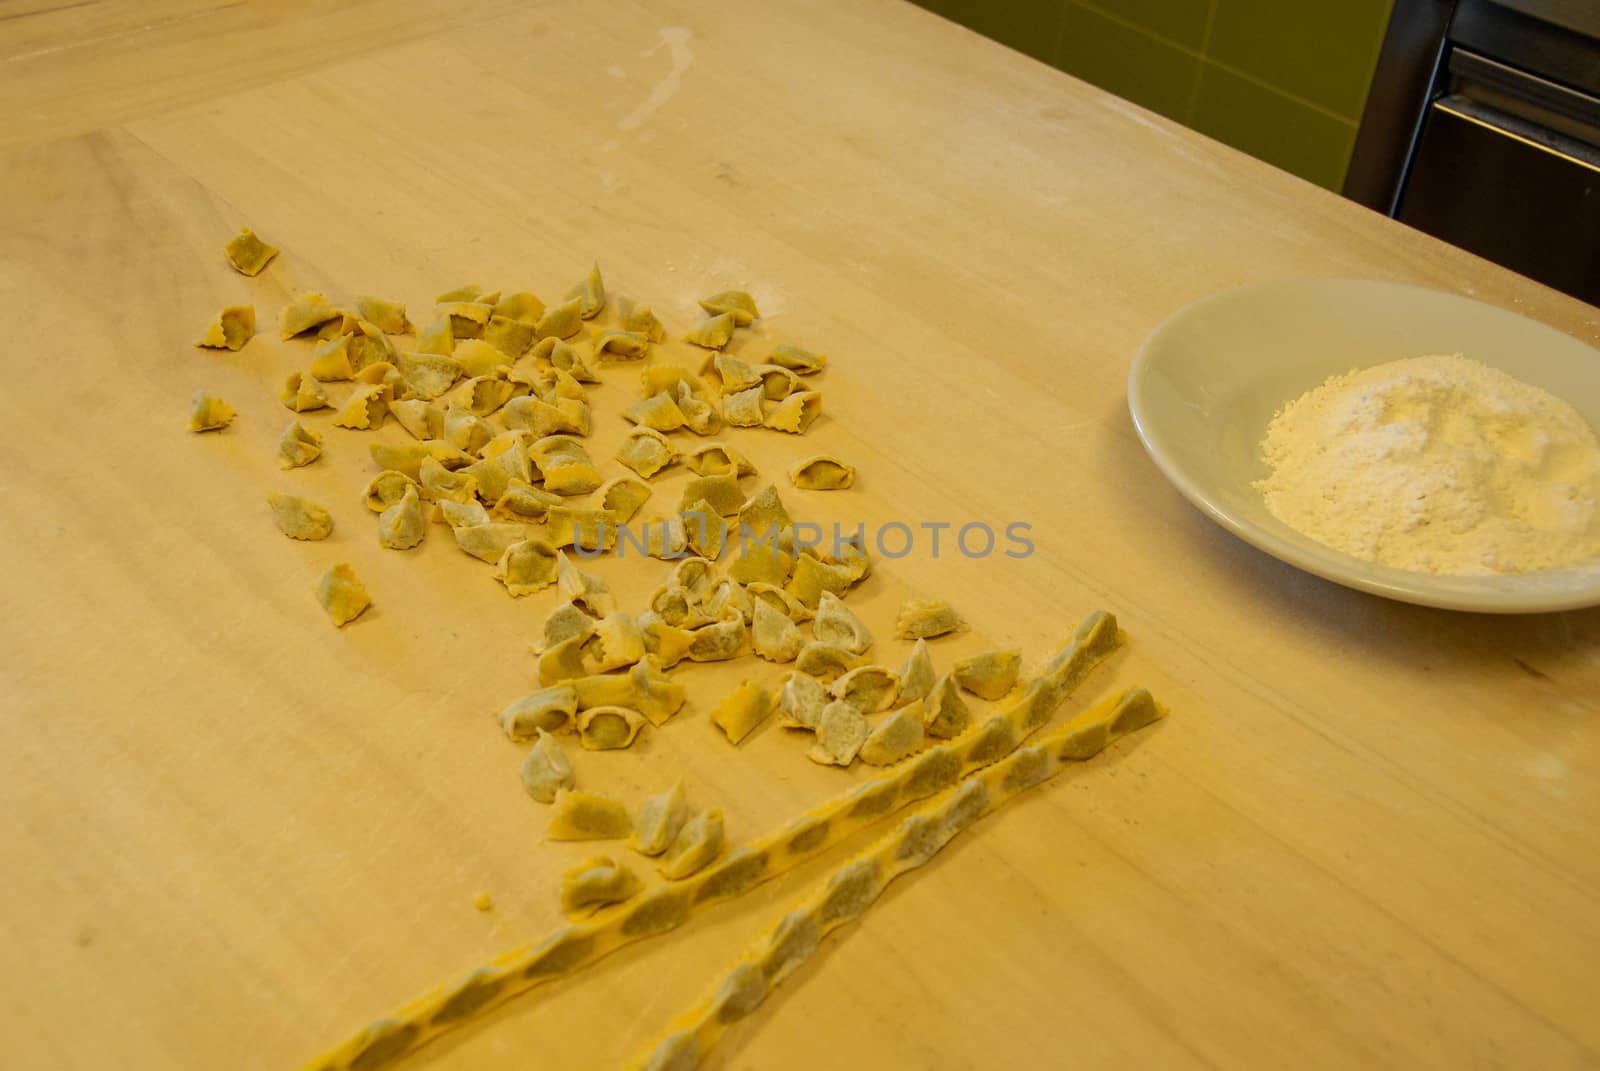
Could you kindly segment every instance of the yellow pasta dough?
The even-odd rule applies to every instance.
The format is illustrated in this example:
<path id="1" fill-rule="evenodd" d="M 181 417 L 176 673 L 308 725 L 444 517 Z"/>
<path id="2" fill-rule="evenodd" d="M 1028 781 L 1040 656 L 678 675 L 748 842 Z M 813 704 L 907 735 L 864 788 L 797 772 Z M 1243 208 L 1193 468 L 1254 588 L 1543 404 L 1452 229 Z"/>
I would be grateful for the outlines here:
<path id="1" fill-rule="evenodd" d="M 622 330 L 615 330 L 602 333 L 595 338 L 592 351 L 597 361 L 617 361 L 638 360 L 644 358 L 649 346 L 649 339 L 644 335 L 637 332 Z"/>
<path id="2" fill-rule="evenodd" d="M 769 483 L 754 494 L 738 509 L 738 521 L 758 538 L 770 538 L 772 534 L 789 529 L 793 523 L 774 485 Z"/>
<path id="3" fill-rule="evenodd" d="M 550 540 L 557 547 L 574 547 L 592 556 L 611 550 L 616 542 L 618 527 L 607 510 L 600 508 L 581 507 L 563 504 L 548 507 L 546 518 Z"/>
<path id="4" fill-rule="evenodd" d="M 676 430 L 685 426 L 685 416 L 678 404 L 666 391 L 634 403 L 623 410 L 622 415 L 632 423 L 664 432 Z"/>
<path id="5" fill-rule="evenodd" d="M 680 513 L 689 545 L 698 556 L 711 560 L 719 559 L 725 546 L 726 534 L 726 525 L 716 510 L 701 500 L 691 508 Z"/>
<path id="6" fill-rule="evenodd" d="M 276 247 L 266 244 L 248 227 L 242 227 L 239 234 L 227 242 L 223 251 L 230 266 L 243 275 L 252 277 L 258 275 L 280 250 Z"/>
<path id="7" fill-rule="evenodd" d="M 427 501 L 436 502 L 447 500 L 464 503 L 472 501 L 475 496 L 476 484 L 474 479 L 463 472 L 450 470 L 430 455 L 422 458 L 418 465 L 418 481 L 422 497 Z"/>
<path id="8" fill-rule="evenodd" d="M 575 790 L 559 790 L 554 803 L 554 810 L 549 823 L 548 835 L 551 840 L 572 841 L 622 839 L 630 834 L 632 826 L 627 810 L 621 803 L 599 794 Z"/>
<path id="9" fill-rule="evenodd" d="M 320 342 L 315 347 L 307 368 L 308 373 L 319 381 L 328 382 L 351 380 L 356 372 L 349 355 L 350 335 L 340 335 L 331 339 Z"/>
<path id="10" fill-rule="evenodd" d="M 632 744 L 645 722 L 643 716 L 636 712 L 620 706 L 596 706 L 580 712 L 577 719 L 577 725 L 581 746 L 587 750 L 606 750 L 625 749 Z"/>
<path id="11" fill-rule="evenodd" d="M 643 882 L 626 867 L 607 856 L 596 856 L 584 860 L 563 872 L 560 897 L 563 911 L 568 918 L 577 919 L 591 915 L 599 908 L 628 901 L 644 889 Z"/>
<path id="12" fill-rule="evenodd" d="M 722 402 L 722 418 L 728 425 L 736 427 L 762 427 L 766 420 L 763 406 L 764 392 L 759 384 L 741 391 L 725 396 Z"/>
<path id="13" fill-rule="evenodd" d="M 545 302 L 530 292 L 514 292 L 505 295 L 493 303 L 493 313 L 498 316 L 531 324 L 536 323 L 545 310 Z"/>
<path id="14" fill-rule="evenodd" d="M 299 540 L 323 540 L 331 533 L 333 524 L 331 516 L 324 507 L 301 497 L 279 493 L 267 495 L 267 501 L 279 528 L 289 538 Z"/>
<path id="15" fill-rule="evenodd" d="M 928 647 L 925 640 L 919 639 L 914 643 L 912 651 L 899 674 L 900 680 L 899 699 L 903 702 L 925 698 L 932 691 L 936 678 Z"/>
<path id="16" fill-rule="evenodd" d="M 771 401 L 779 401 L 798 391 L 803 390 L 799 378 L 794 372 L 777 365 L 760 365 L 753 369 L 761 384 L 765 398 Z"/>
<path id="17" fill-rule="evenodd" d="M 814 609 L 818 607 L 823 593 L 830 592 L 841 597 L 854 581 L 849 568 L 840 564 L 822 562 L 809 554 L 801 554 L 795 561 L 794 569 L 785 589 L 804 604 Z"/>
<path id="18" fill-rule="evenodd" d="M 711 435 L 721 430 L 723 424 L 721 412 L 715 405 L 695 392 L 688 383 L 679 382 L 676 389 L 676 402 L 684 417 L 684 426 L 695 434 L 703 436 Z"/>
<path id="19" fill-rule="evenodd" d="M 440 303 L 435 306 L 435 315 L 449 323 L 451 336 L 457 340 L 482 338 L 485 327 L 493 314 L 492 304 L 480 301 L 460 300 Z"/>
<path id="20" fill-rule="evenodd" d="M 419 399 L 432 400 L 445 394 L 461 374 L 461 366 L 453 357 L 423 352 L 399 354 L 399 368 L 410 393 Z"/>
<path id="21" fill-rule="evenodd" d="M 578 350 L 570 344 L 555 337 L 545 337 L 534 346 L 532 353 L 535 360 L 542 359 L 548 361 L 553 370 L 564 372 L 580 383 L 598 383 L 599 378 L 583 359 Z"/>
<path id="22" fill-rule="evenodd" d="M 720 702 L 711 714 L 711 722 L 721 729 L 731 743 L 736 745 L 752 732 L 770 713 L 774 704 L 773 698 L 767 690 L 754 681 L 745 678 L 737 688 Z"/>
<path id="23" fill-rule="evenodd" d="M 766 600 L 757 598 L 754 603 L 751 638 L 754 651 L 760 658 L 777 663 L 793 662 L 805 643 L 804 635 L 792 620 Z"/>
<path id="24" fill-rule="evenodd" d="M 730 290 L 721 292 L 699 301 L 699 305 L 709 316 L 728 315 L 738 326 L 749 326 L 759 315 L 755 302 L 751 295 L 744 291 Z"/>
<path id="25" fill-rule="evenodd" d="M 239 351 L 255 333 L 256 319 L 253 305 L 225 306 L 207 326 L 195 344 L 200 347 L 211 348 L 225 348 L 231 351 Z"/>
<path id="26" fill-rule="evenodd" d="M 508 481 L 506 489 L 495 503 L 495 514 L 514 520 L 541 520 L 545 518 L 550 507 L 564 501 L 562 497 L 533 486 L 526 481 L 513 478 Z"/>
<path id="27" fill-rule="evenodd" d="M 830 694 L 842 701 L 849 703 L 864 714 L 872 714 L 891 708 L 898 694 L 899 682 L 895 673 L 885 667 L 874 665 L 863 665 L 850 670 L 837 677 L 830 686 Z"/>
<path id="28" fill-rule="evenodd" d="M 684 784 L 680 778 L 667 792 L 645 798 L 641 805 L 630 845 L 639 853 L 651 857 L 660 856 L 669 849 L 688 819 L 688 809 Z"/>
<path id="29" fill-rule="evenodd" d="M 356 305 L 362 319 L 370 322 L 386 334 L 409 334 L 414 330 L 406 315 L 406 309 L 403 303 L 389 301 L 368 295 L 356 295 Z"/>
<path id="30" fill-rule="evenodd" d="M 832 455 L 817 455 L 801 461 L 790 469 L 790 479 L 796 487 L 809 490 L 829 490 L 846 489 L 853 485 L 855 474 L 853 467 Z"/>
<path id="31" fill-rule="evenodd" d="M 463 301 L 477 301 L 483 293 L 482 287 L 475 284 L 465 284 L 441 293 L 434 299 L 436 304 L 444 304 Z"/>
<path id="32" fill-rule="evenodd" d="M 960 687 L 987 700 L 997 700 L 1007 694 L 1016 683 L 1020 670 L 1022 655 L 1020 649 L 998 649 L 956 660 L 952 668 L 952 677 Z"/>
<path id="33" fill-rule="evenodd" d="M 237 417 L 237 411 L 220 398 L 204 390 L 197 390 L 192 399 L 188 427 L 190 431 L 202 432 L 219 430 L 228 426 Z"/>
<path id="34" fill-rule="evenodd" d="M 858 667 L 862 661 L 843 649 L 830 644 L 814 641 L 802 647 L 796 657 L 795 664 L 797 670 L 822 681 L 831 684 L 844 674 Z"/>
<path id="35" fill-rule="evenodd" d="M 638 512 L 651 495 L 652 489 L 648 483 L 632 477 L 617 477 L 607 481 L 598 488 L 596 494 L 601 509 L 605 511 L 614 525 L 627 524 Z"/>
<path id="36" fill-rule="evenodd" d="M 527 539 L 529 535 L 528 526 L 518 523 L 502 523 L 493 522 L 452 528 L 458 547 L 468 554 L 491 565 L 497 565 L 501 558 L 511 546 Z"/>
<path id="37" fill-rule="evenodd" d="M 669 880 L 675 881 L 688 878 L 714 861 L 721 852 L 724 840 L 724 821 L 721 809 L 711 808 L 694 816 L 685 822 L 670 846 L 657 862 L 658 871 Z"/>
<path id="38" fill-rule="evenodd" d="M 349 564 L 342 561 L 332 566 L 318 584 L 318 600 L 336 625 L 341 627 L 359 616 L 372 605 L 371 598 Z"/>
<path id="39" fill-rule="evenodd" d="M 522 357 L 533 343 L 535 324 L 494 313 L 483 329 L 482 341 L 493 347 L 512 360 Z"/>
<path id="40" fill-rule="evenodd" d="M 602 618 L 617 611 L 616 599 L 604 581 L 598 577 L 578 569 L 563 552 L 557 554 L 558 587 L 562 596 L 595 617 Z"/>
<path id="41" fill-rule="evenodd" d="M 731 339 L 736 325 L 734 318 L 729 312 L 706 317 L 692 328 L 684 337 L 686 341 L 705 348 L 719 350 L 726 346 Z"/>
<path id="42" fill-rule="evenodd" d="M 378 542 L 383 547 L 400 550 L 409 549 L 420 545 L 425 538 L 427 526 L 416 484 L 409 484 L 404 487 L 400 498 L 383 510 L 379 517 L 377 529 Z"/>
<path id="43" fill-rule="evenodd" d="M 703 501 L 714 509 L 719 515 L 726 516 L 737 514 L 747 498 L 740 487 L 736 476 L 730 473 L 717 475 L 692 477 L 686 484 L 680 500 L 680 512 L 685 512 Z"/>
<path id="44" fill-rule="evenodd" d="M 574 788 L 575 782 L 572 767 L 554 735 L 542 729 L 535 728 L 536 739 L 534 745 L 525 757 L 519 769 L 520 779 L 529 796 L 541 803 L 552 803 L 558 790 Z"/>
<path id="45" fill-rule="evenodd" d="M 298 294 L 285 306 L 280 314 L 279 330 L 282 338 L 287 339 L 321 326 L 328 321 L 340 316 L 339 310 L 333 307 L 326 297 L 319 292 L 309 291 Z"/>

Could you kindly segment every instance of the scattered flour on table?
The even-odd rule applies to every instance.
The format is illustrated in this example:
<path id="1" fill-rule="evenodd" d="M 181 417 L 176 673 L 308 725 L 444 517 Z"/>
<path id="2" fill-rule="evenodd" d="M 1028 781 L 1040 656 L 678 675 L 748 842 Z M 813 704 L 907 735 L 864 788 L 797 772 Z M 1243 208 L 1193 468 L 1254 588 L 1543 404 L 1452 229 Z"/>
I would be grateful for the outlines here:
<path id="1" fill-rule="evenodd" d="M 1363 559 L 1408 570 L 1450 575 L 1518 573 L 1569 566 L 1600 556 L 1600 440 L 1578 412 L 1550 394 L 1461 355 L 1431 355 L 1395 361 L 1332 378 L 1284 407 L 1271 422 L 1260 448 L 1272 474 L 1256 483 L 1270 511 L 1286 524 L 1327 545 Z"/>

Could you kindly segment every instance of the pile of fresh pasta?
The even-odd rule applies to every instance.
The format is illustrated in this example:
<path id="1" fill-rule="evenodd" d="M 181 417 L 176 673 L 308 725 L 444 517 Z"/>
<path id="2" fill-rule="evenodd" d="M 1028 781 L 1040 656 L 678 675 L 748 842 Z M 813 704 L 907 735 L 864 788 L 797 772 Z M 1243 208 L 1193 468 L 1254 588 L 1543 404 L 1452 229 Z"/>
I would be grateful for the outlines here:
<path id="1" fill-rule="evenodd" d="M 345 310 L 318 293 L 299 293 L 279 314 L 280 336 L 308 340 L 306 365 L 288 375 L 279 399 L 293 414 L 276 442 L 283 470 L 315 464 L 326 444 L 300 414 L 332 409 L 335 428 L 371 433 L 391 420 L 410 436 L 367 444 L 376 472 L 359 494 L 374 515 L 378 546 L 408 551 L 442 527 L 466 555 L 487 564 L 512 598 L 555 589 L 535 650 L 538 688 L 505 704 L 496 721 L 510 741 L 526 747 L 519 770 L 527 795 L 547 808 L 550 839 L 618 842 L 653 864 L 661 879 L 652 888 L 616 853 L 587 858 L 562 875 L 561 906 L 571 923 L 383 1017 L 306 1066 L 321 1071 L 371 1071 L 518 993 L 577 970 L 624 945 L 678 928 L 703 907 L 738 896 L 908 807 L 914 811 L 773 925 L 712 991 L 639 1059 L 638 1067 L 689 1069 L 814 951 L 824 934 L 860 915 L 895 877 L 918 867 L 986 812 L 1165 714 L 1142 688 L 1109 697 L 1028 744 L 1123 637 L 1110 614 L 1093 613 L 1033 677 L 1022 681 L 1022 651 L 1003 648 L 956 660 L 941 676 L 926 642 L 965 627 L 943 600 L 909 599 L 894 627 L 912 649 L 898 667 L 869 661 L 874 635 L 845 600 L 873 568 L 862 541 L 814 547 L 802 540 L 775 483 L 745 489 L 756 468 L 721 432 L 750 427 L 803 436 L 822 413 L 821 393 L 806 384 L 828 364 L 825 355 L 778 343 L 756 364 L 726 350 L 761 315 L 751 294 L 730 289 L 705 298 L 685 339 L 705 355 L 697 368 L 653 359 L 667 332 L 652 308 L 607 292 L 597 264 L 559 303 L 467 285 L 438 295 L 430 324 L 414 328 L 403 304 L 363 295 Z M 689 700 L 674 666 L 751 657 L 791 667 L 775 687 L 747 678 L 712 706 L 709 720 L 735 747 L 770 717 L 811 741 L 805 757 L 824 766 L 880 766 L 882 773 L 767 835 L 729 850 L 720 808 L 692 809 L 681 779 L 632 809 L 593 786 L 579 787 L 566 747 L 614 751 L 666 726 Z M 632 427 L 612 459 L 630 474 L 606 477 L 586 446 L 595 425 L 588 389 L 604 370 L 627 366 L 640 377 L 640 399 L 620 412 Z M 631 548 L 639 562 L 664 561 L 665 578 L 638 613 L 623 608 L 604 581 L 574 562 Z M 338 627 L 358 619 L 373 601 L 350 562 L 335 563 L 316 586 L 319 602 Z M 284 536 L 320 541 L 333 531 L 330 510 L 301 496 L 271 493 L 267 505 Z M 856 470 L 838 456 L 799 456 L 786 473 L 795 488 L 839 491 L 855 484 Z M 256 332 L 253 305 L 222 308 L 196 345 L 239 351 Z M 235 270 L 254 277 L 279 253 L 245 228 L 223 251 Z M 672 512 L 640 519 L 660 472 L 680 463 L 693 473 Z M 191 431 L 220 432 L 238 416 L 224 400 L 199 390 L 191 407 Z M 992 717 L 975 717 L 976 701 L 999 704 Z"/>

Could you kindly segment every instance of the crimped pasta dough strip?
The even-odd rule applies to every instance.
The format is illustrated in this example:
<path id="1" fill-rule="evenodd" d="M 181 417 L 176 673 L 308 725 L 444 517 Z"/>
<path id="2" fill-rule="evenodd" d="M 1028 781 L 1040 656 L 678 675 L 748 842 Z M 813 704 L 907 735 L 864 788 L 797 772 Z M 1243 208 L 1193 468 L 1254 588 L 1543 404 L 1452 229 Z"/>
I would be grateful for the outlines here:
<path id="1" fill-rule="evenodd" d="M 824 936 L 863 914 L 895 879 L 926 864 L 950 841 L 988 814 L 1072 764 L 1093 757 L 1122 736 L 1159 721 L 1167 713 L 1146 690 L 1137 687 L 1072 719 L 1063 727 L 965 779 L 932 804 L 923 807 L 842 867 L 758 938 L 751 949 L 721 979 L 713 992 L 675 1019 L 667 1035 L 631 1066 L 639 1071 L 690 1071 L 703 1061 L 729 1026 L 750 1015 L 780 982 L 812 956 Z"/>
<path id="2" fill-rule="evenodd" d="M 470 1018 L 544 982 L 567 976 L 634 941 L 671 931 L 686 922 L 697 908 L 736 896 L 799 865 L 901 807 L 935 795 L 967 775 L 1005 757 L 1045 722 L 1096 666 L 1121 645 L 1122 635 L 1112 614 L 1097 610 L 1084 620 L 1069 643 L 1059 650 L 1015 702 L 953 741 L 936 746 L 804 814 L 794 822 L 730 853 L 686 880 L 670 882 L 620 907 L 602 910 L 589 920 L 568 924 L 542 940 L 505 953 L 456 980 L 409 1003 L 304 1065 L 304 1071 L 377 1071 Z"/>

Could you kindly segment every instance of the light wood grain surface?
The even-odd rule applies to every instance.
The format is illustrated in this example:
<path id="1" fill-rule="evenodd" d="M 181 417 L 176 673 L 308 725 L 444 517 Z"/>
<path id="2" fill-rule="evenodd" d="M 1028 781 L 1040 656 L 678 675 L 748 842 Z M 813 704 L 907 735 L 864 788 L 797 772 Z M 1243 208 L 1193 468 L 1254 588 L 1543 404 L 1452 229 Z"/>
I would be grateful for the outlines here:
<path id="1" fill-rule="evenodd" d="M 829 352 L 825 417 L 804 440 L 730 431 L 770 477 L 802 451 L 834 450 L 859 466 L 859 488 L 838 496 L 784 490 L 796 514 L 812 519 L 1031 522 L 1037 553 L 1023 560 L 916 554 L 880 565 L 854 599 L 891 665 L 905 656 L 888 625 L 908 594 L 948 597 L 974 630 L 934 646 L 937 662 L 1003 642 L 1041 658 L 1095 607 L 1118 613 L 1131 641 L 1083 695 L 1141 682 L 1173 709 L 1171 720 L 990 818 L 843 932 L 726 1041 L 717 1068 L 1578 1067 L 1600 1063 L 1600 851 L 1600 611 L 1497 619 L 1392 604 L 1302 575 L 1233 539 L 1189 507 L 1146 460 L 1125 414 L 1124 375 L 1140 338 L 1183 303 L 1236 283 L 1303 275 L 1352 275 L 1432 284 L 1521 311 L 1595 343 L 1600 313 L 1236 154 L 903 3 L 392 3 L 0 5 L 0 320 L 5 326 L 0 532 L 1 1030 L 15 1068 L 291 1068 L 390 1008 L 555 925 L 557 872 L 587 849 L 549 843 L 490 713 L 530 685 L 528 644 L 552 596 L 514 601 L 437 531 L 418 553 L 380 551 L 360 499 L 369 437 L 328 427 L 327 457 L 291 474 L 275 468 L 279 383 L 307 354 L 269 329 L 293 290 L 392 295 L 422 314 L 433 294 L 466 281 L 557 296 L 598 257 L 612 289 L 648 300 L 681 332 L 699 295 L 735 285 L 754 292 L 766 314 L 748 348 L 788 340 Z M 634 1054 L 827 867 L 817 863 L 496 1013 L 418 1055 L 415 1068 L 609 1067 Z M 861 776 L 811 766 L 800 743 L 771 726 L 735 751 L 708 724 L 709 707 L 741 675 L 778 676 L 770 665 L 686 668 L 690 707 L 631 753 L 576 754 L 579 780 L 633 802 L 683 772 L 696 802 L 723 806 L 735 841 L 762 833 Z M 315 578 L 335 559 L 352 560 L 376 596 L 372 613 L 336 632 L 311 597 Z M 273 529 L 262 495 L 280 488 L 326 501 L 338 526 L 326 544 L 291 543 Z M 237 355 L 189 345 L 217 306 L 252 300 L 269 330 Z M 285 249 L 257 280 L 230 273 L 218 248 L 243 223 Z M 634 376 L 612 371 L 597 393 L 596 457 L 615 448 Z M 202 438 L 183 431 L 190 392 L 203 385 L 241 410 L 234 428 Z M 596 566 L 635 608 L 662 568 L 608 560 Z M 682 475 L 661 481 L 652 510 L 674 504 Z"/>

